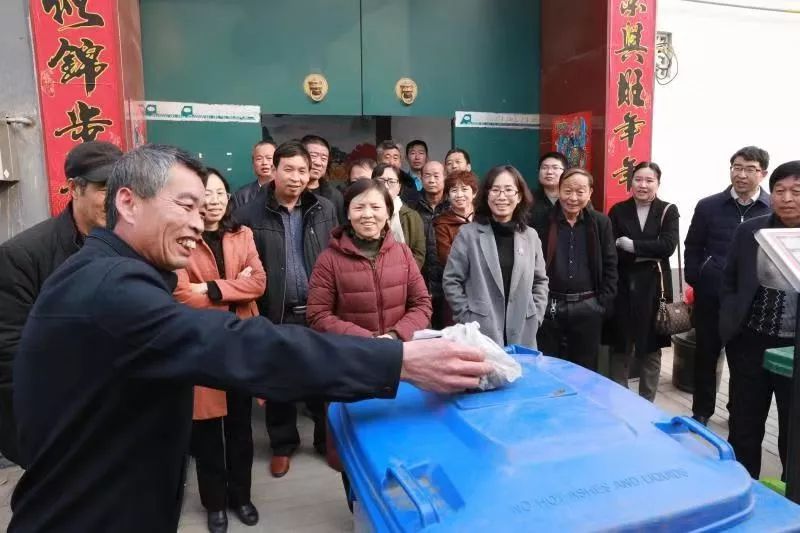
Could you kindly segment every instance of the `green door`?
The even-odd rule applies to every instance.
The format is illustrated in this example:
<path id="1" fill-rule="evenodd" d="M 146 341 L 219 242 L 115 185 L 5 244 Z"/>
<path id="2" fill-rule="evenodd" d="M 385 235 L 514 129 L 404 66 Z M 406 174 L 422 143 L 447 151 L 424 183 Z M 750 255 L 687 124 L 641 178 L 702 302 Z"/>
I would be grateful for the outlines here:
<path id="1" fill-rule="evenodd" d="M 539 0 L 362 0 L 362 62 L 364 115 L 429 116 L 452 117 L 457 110 L 475 110 L 514 113 L 537 113 L 539 108 L 540 59 L 539 22 L 540 11 Z M 395 83 L 405 76 L 417 82 L 418 98 L 411 106 L 404 105 L 395 95 Z"/>

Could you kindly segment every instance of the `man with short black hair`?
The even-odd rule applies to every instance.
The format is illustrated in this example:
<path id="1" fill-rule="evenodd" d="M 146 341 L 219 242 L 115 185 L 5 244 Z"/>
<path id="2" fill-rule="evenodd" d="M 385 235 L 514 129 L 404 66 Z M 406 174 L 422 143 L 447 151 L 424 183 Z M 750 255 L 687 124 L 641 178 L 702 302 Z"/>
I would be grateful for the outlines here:
<path id="1" fill-rule="evenodd" d="M 279 145 L 274 156 L 275 169 L 273 182 L 263 189 L 251 203 L 237 211 L 235 215 L 238 221 L 252 229 L 255 243 L 262 263 L 267 274 L 268 288 L 264 296 L 256 300 L 261 314 L 277 324 L 289 324 L 306 325 L 305 312 L 309 278 L 318 256 L 327 247 L 330 231 L 338 225 L 336 210 L 332 203 L 307 188 L 315 161 L 301 142 L 291 141 Z M 265 406 L 265 421 L 273 454 L 269 469 L 274 477 L 281 477 L 288 472 L 291 457 L 301 442 L 297 428 L 297 411 L 294 403 L 272 401 Z M 314 436 L 314 448 L 323 455 L 325 451 L 325 424 L 324 407 L 322 401 L 309 401 L 308 405 L 315 423 Z M 306 140 L 312 148 L 323 148 L 319 141 Z M 317 174 L 321 159 L 317 154 Z"/>
<path id="2" fill-rule="evenodd" d="M 253 199 L 261 188 L 272 180 L 273 172 L 273 157 L 276 147 L 275 141 L 269 140 L 262 140 L 254 145 L 252 153 L 252 162 L 254 174 L 256 175 L 256 180 L 238 189 L 231 198 L 233 208 L 239 207 L 246 204 Z"/>
<path id="3" fill-rule="evenodd" d="M 10 533 L 49 531 L 134 533 L 177 531 L 190 436 L 194 384 L 287 403 L 316 397 L 330 401 L 354 401 L 371 397 L 393 398 L 401 379 L 440 394 L 472 389 L 492 369 L 477 350 L 438 339 L 405 343 L 388 339 L 372 339 L 317 333 L 301 326 L 276 326 L 261 316 L 243 320 L 226 311 L 193 308 L 177 302 L 172 294 L 178 279 L 173 271 L 185 267 L 202 238 L 205 168 L 181 149 L 147 144 L 125 154 L 115 164 L 108 182 L 107 229 L 93 229 L 82 249 L 59 267 L 44 284 L 24 329 L 15 366 L 15 411 L 19 422 L 20 448 L 28 465 L 13 494 Z M 283 202 L 296 208 L 307 179 L 309 159 L 304 147 L 295 142 L 289 151 L 276 150 Z M 260 231 L 270 231 L 265 220 L 250 221 Z M 326 212 L 331 219 L 334 210 L 329 203 Z M 263 190 L 254 202 L 267 197 Z"/>
<path id="4" fill-rule="evenodd" d="M 337 218 L 339 223 L 343 223 L 346 219 L 344 211 L 344 203 L 342 193 L 335 187 L 329 183 L 326 177 L 329 165 L 331 149 L 327 140 L 322 137 L 315 135 L 306 135 L 301 141 L 308 152 L 311 159 L 311 165 L 309 171 L 309 178 L 307 187 L 309 191 L 330 201 L 335 206 Z"/>
<path id="5" fill-rule="evenodd" d="M 107 181 L 113 164 L 122 156 L 122 151 L 110 142 L 93 141 L 78 145 L 67 154 L 64 168 L 71 200 L 61 214 L 38 224 L 0 245 L 0 330 L 0 452 L 8 459 L 25 467 L 18 450 L 16 426 L 14 422 L 12 396 L 13 389 L 12 366 L 25 322 L 44 282 L 56 268 L 79 249 L 92 229 L 104 226 L 106 218 L 104 205 Z"/>
<path id="6" fill-rule="evenodd" d="M 434 220 L 440 215 L 449 209 L 450 205 L 444 194 L 444 166 L 439 161 L 429 161 L 423 166 L 422 175 L 424 191 L 420 199 L 414 207 L 422 219 L 425 232 L 426 244 L 426 251 L 425 260 L 422 270 L 422 274 L 432 298 L 433 312 L 431 324 L 434 329 L 444 328 L 443 315 L 444 296 L 442 286 L 442 280 L 444 265 L 441 265 L 438 259 L 436 235 L 434 229 Z"/>
<path id="7" fill-rule="evenodd" d="M 722 346 L 719 330 L 720 310 L 720 289 L 727 255 L 735 231 L 739 225 L 749 219 L 771 213 L 769 194 L 759 186 L 767 173 L 769 156 L 766 151 L 754 146 L 748 146 L 737 151 L 730 159 L 730 184 L 724 191 L 702 199 L 697 204 L 685 241 L 684 267 L 686 280 L 694 289 L 695 298 L 693 316 L 696 332 L 696 344 L 694 368 L 693 418 L 706 425 L 715 410 L 716 392 L 716 369 Z"/>
<path id="8" fill-rule="evenodd" d="M 398 173 L 401 185 L 400 197 L 405 204 L 409 206 L 415 206 L 421 196 L 413 177 L 402 169 L 403 158 L 401 145 L 393 140 L 386 140 L 378 144 L 377 149 L 377 159 L 378 163 L 384 163 L 390 165 L 396 169 Z"/>
<path id="9" fill-rule="evenodd" d="M 533 192 L 534 202 L 530 215 L 530 225 L 534 228 L 544 227 L 547 223 L 547 218 L 558 200 L 559 196 L 559 179 L 568 166 L 567 158 L 559 152 L 548 152 L 539 157 L 539 172 L 538 177 L 539 187 Z"/>
<path id="10" fill-rule="evenodd" d="M 422 174 L 424 166 L 428 161 L 428 146 L 423 140 L 415 139 L 406 144 L 406 157 L 408 161 L 409 171 L 410 176 L 414 179 L 417 190 L 422 192 L 423 188 Z"/>

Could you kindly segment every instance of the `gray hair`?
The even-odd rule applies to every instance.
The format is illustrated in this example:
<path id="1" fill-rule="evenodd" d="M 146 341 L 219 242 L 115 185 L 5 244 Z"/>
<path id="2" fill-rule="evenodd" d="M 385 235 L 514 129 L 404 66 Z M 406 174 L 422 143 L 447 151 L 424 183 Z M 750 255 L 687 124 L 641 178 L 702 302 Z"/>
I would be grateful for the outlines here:
<path id="1" fill-rule="evenodd" d="M 147 144 L 130 151 L 123 155 L 114 165 L 107 183 L 107 192 L 105 202 L 107 217 L 107 228 L 113 230 L 118 220 L 118 214 L 115 203 L 117 192 L 122 188 L 129 188 L 139 197 L 145 199 L 155 197 L 167 183 L 170 169 L 176 165 L 181 165 L 195 172 L 205 185 L 207 175 L 206 170 L 202 163 L 180 148 L 167 145 Z"/>
<path id="2" fill-rule="evenodd" d="M 401 144 L 396 142 L 392 140 L 386 140 L 378 144 L 376 148 L 377 153 L 377 157 L 379 160 L 382 159 L 384 152 L 390 150 L 395 149 L 399 151 L 402 157 L 403 152 L 403 148 Z"/>

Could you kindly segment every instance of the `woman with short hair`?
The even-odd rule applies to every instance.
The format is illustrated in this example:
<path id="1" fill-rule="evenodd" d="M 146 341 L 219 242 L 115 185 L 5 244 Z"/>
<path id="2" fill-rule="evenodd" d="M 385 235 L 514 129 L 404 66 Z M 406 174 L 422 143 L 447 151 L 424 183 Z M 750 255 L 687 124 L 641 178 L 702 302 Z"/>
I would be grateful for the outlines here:
<path id="1" fill-rule="evenodd" d="M 390 194 L 393 205 L 393 214 L 390 218 L 389 225 L 394 238 L 397 242 L 405 244 L 411 249 L 418 268 L 421 270 L 425 260 L 426 248 L 424 225 L 419 213 L 405 204 L 401 198 L 401 187 L 400 174 L 396 168 L 386 163 L 380 163 L 373 169 L 372 178 L 381 182 Z"/>

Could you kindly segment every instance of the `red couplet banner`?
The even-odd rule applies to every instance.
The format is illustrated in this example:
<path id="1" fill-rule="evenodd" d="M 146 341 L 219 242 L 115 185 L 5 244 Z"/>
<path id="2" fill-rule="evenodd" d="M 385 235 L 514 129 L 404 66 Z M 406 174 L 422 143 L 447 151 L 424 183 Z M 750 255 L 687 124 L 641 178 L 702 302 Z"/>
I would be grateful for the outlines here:
<path id="1" fill-rule="evenodd" d="M 605 126 L 605 207 L 606 212 L 616 203 L 628 198 L 633 170 L 637 163 L 651 159 L 652 135 L 656 16 L 656 0 L 610 0 L 608 4 L 608 33 L 609 45 L 607 75 L 607 92 Z"/>
<path id="2" fill-rule="evenodd" d="M 50 208 L 53 215 L 59 213 L 67 204 L 69 200 L 63 168 L 66 154 L 79 143 L 96 140 L 110 141 L 124 149 L 125 118 L 123 109 L 121 72 L 116 3 L 103 0 L 30 0 L 30 8 L 49 190 Z"/>

